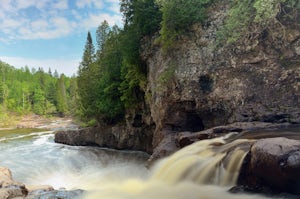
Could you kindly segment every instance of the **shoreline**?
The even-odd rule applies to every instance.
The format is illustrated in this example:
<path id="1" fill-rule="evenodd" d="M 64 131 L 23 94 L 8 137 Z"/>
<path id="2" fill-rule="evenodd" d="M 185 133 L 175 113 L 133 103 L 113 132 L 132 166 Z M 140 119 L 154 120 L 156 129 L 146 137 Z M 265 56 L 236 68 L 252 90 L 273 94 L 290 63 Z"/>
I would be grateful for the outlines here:
<path id="1" fill-rule="evenodd" d="M 20 116 L 18 119 L 14 118 L 11 120 L 17 120 L 12 122 L 14 124 L 13 125 L 2 127 L 0 127 L 0 131 L 19 129 L 20 129 L 41 128 L 49 130 L 53 130 L 69 128 L 75 129 L 73 128 L 78 128 L 79 125 L 75 124 L 72 118 L 70 117 L 61 117 L 53 116 L 49 117 L 41 116 L 33 114 L 27 114 L 29 115 Z"/>

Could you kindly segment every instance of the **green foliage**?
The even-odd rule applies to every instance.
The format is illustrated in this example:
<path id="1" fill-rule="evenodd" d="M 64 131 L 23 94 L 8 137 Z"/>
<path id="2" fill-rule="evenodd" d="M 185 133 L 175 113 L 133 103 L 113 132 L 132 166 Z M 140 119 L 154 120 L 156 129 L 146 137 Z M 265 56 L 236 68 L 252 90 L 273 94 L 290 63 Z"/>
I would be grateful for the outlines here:
<path id="1" fill-rule="evenodd" d="M 139 35 L 138 40 L 142 36 L 146 35 L 150 35 L 158 31 L 160 27 L 160 24 L 162 15 L 159 9 L 159 7 L 157 3 L 153 0 L 121 0 L 120 3 L 120 11 L 122 12 L 124 21 L 125 23 L 125 31 L 129 28 L 133 28 L 137 31 Z"/>
<path id="2" fill-rule="evenodd" d="M 60 106 L 56 88 L 56 82 L 59 80 L 55 77 L 54 77 L 48 73 L 46 73 L 40 68 L 37 70 L 32 68 L 33 74 L 26 65 L 23 69 L 17 69 L 5 63 L 0 61 L 0 104 L 4 111 L 5 112 L 15 112 L 23 114 L 33 112 L 42 115 L 56 113 Z M 66 86 L 62 89 L 66 97 L 63 103 L 68 104 L 68 98 L 69 94 L 68 89 L 70 88 Z M 65 77 L 64 81 L 65 83 L 69 81 L 69 78 Z M 3 113 L 4 116 L 7 113 Z M 69 112 L 68 110 L 65 112 Z"/>
<path id="3" fill-rule="evenodd" d="M 122 61 L 119 30 L 116 26 L 112 28 L 107 28 L 104 21 L 99 27 L 98 36 L 98 41 L 101 41 L 101 46 L 99 42 L 98 55 L 96 60 L 86 66 L 84 70 L 81 70 L 77 79 L 78 91 L 81 111 L 79 114 L 84 120 L 88 121 L 94 118 L 100 122 L 109 123 L 113 123 L 123 117 L 124 109 L 120 99 L 121 95 L 118 88 L 121 82 L 120 76 L 121 78 L 120 72 Z M 109 29 L 109 33 L 105 31 Z"/>
<path id="4" fill-rule="evenodd" d="M 235 42 L 243 36 L 254 31 L 248 28 L 253 24 L 261 25 L 266 28 L 268 23 L 272 20 L 276 19 L 276 18 L 284 6 L 288 7 L 288 9 L 299 10 L 300 4 L 298 0 L 250 0 L 252 1 L 246 0 L 231 0 L 231 7 L 229 11 L 226 19 L 223 26 L 217 34 L 217 41 L 219 44 L 223 43 L 227 43 L 227 44 Z"/>
<path id="5" fill-rule="evenodd" d="M 43 107 L 46 107 L 46 101 L 44 93 L 40 88 L 37 88 L 34 90 L 32 104 L 33 102 L 33 109 L 34 113 L 41 115 L 43 115 L 45 112 L 45 108 Z"/>
<path id="6" fill-rule="evenodd" d="M 95 49 L 90 32 L 88 32 L 83 56 L 82 61 L 80 64 L 79 69 L 79 76 L 82 72 L 83 73 L 86 71 L 90 64 L 94 63 L 95 59 Z"/>
<path id="7" fill-rule="evenodd" d="M 135 27 L 128 27 L 126 31 L 123 32 L 122 37 L 122 54 L 123 58 L 122 62 L 121 73 L 122 82 L 119 88 L 122 94 L 121 99 L 124 104 L 126 108 L 133 108 L 137 105 L 139 101 L 142 101 L 143 97 L 142 91 L 145 87 L 146 75 L 146 67 L 142 63 L 140 57 L 140 37 L 139 32 L 135 31 Z"/>
<path id="8" fill-rule="evenodd" d="M 93 119 L 97 119 L 98 123 L 103 123 L 110 124 L 120 121 L 124 118 L 125 108 L 134 108 L 138 103 L 142 102 L 144 95 L 142 91 L 145 87 L 147 69 L 140 59 L 140 41 L 145 36 L 150 35 L 159 30 L 161 18 L 161 13 L 157 5 L 154 0 L 121 0 L 120 4 L 125 23 L 123 31 L 116 26 L 110 28 L 106 21 L 102 22 L 96 32 L 97 48 L 97 53 L 96 60 L 86 61 L 86 57 L 93 57 L 92 53 L 87 53 L 94 51 L 86 49 L 92 48 L 92 38 L 88 35 L 85 47 L 82 61 L 79 67 L 79 72 L 77 80 L 78 84 L 78 91 L 80 108 L 78 114 L 83 120 L 88 121 Z"/>
<path id="9" fill-rule="evenodd" d="M 97 55 L 100 56 L 100 52 L 101 53 L 103 49 L 107 39 L 108 39 L 109 33 L 111 30 L 107 21 L 105 21 L 107 20 L 103 21 L 99 27 L 97 28 L 96 33 L 96 39 L 98 48 Z"/>
<path id="10" fill-rule="evenodd" d="M 236 41 L 240 38 L 242 34 L 245 34 L 249 25 L 253 20 L 255 12 L 255 10 L 253 7 L 253 1 L 245 0 L 232 0 L 231 3 L 231 7 L 227 15 L 227 20 L 226 18 L 225 24 L 222 28 L 217 34 L 217 39 L 219 44 L 220 43 L 226 40 L 227 43 L 231 43 Z"/>
<path id="11" fill-rule="evenodd" d="M 62 74 L 58 80 L 57 82 L 56 89 L 57 93 L 56 95 L 57 105 L 57 110 L 60 115 L 64 115 L 68 113 L 67 96 L 66 91 L 65 80 L 65 76 Z"/>
<path id="12" fill-rule="evenodd" d="M 123 67 L 122 68 L 122 76 L 123 80 L 119 88 L 122 94 L 121 99 L 124 104 L 125 108 L 133 108 L 138 105 L 138 103 L 144 98 L 142 89 L 143 90 L 144 90 L 146 86 L 146 78 L 145 74 L 143 74 L 137 66 L 138 65 L 132 65 L 124 63 Z"/>
<path id="13" fill-rule="evenodd" d="M 121 95 L 118 88 L 119 88 L 121 81 L 121 71 L 122 59 L 120 39 L 119 30 L 117 27 L 114 27 L 109 34 L 109 36 L 104 46 L 101 59 L 99 60 L 100 70 L 101 70 L 100 77 L 98 85 L 98 97 L 96 106 L 98 111 L 97 117 L 107 123 L 113 123 L 119 120 L 123 117 L 124 112 L 124 108 L 122 103 L 120 99 Z"/>
<path id="14" fill-rule="evenodd" d="M 162 85 L 166 85 L 174 76 L 176 68 L 174 64 L 170 64 L 168 68 L 163 71 L 160 75 L 158 79 L 158 83 Z"/>
<path id="15" fill-rule="evenodd" d="M 125 23 L 124 31 L 121 33 L 122 39 L 122 58 L 121 76 L 122 82 L 119 88 L 121 94 L 121 99 L 123 103 L 126 108 L 135 108 L 139 103 L 143 101 L 144 97 L 144 92 L 146 85 L 146 79 L 147 69 L 145 64 L 141 60 L 140 55 L 141 39 L 145 36 L 152 35 L 160 29 L 160 23 L 162 18 L 162 14 L 157 3 L 153 0 L 121 0 L 121 10 Z"/>
<path id="16" fill-rule="evenodd" d="M 95 50 L 90 32 L 88 32 L 82 60 L 79 67 L 77 82 L 78 88 L 78 93 L 79 97 L 78 99 L 78 103 L 80 103 L 80 107 L 83 115 L 87 117 L 89 117 L 94 114 L 94 109 L 95 105 L 94 102 L 96 98 L 96 92 L 95 92 L 97 88 L 98 69 L 95 64 Z"/>
<path id="17" fill-rule="evenodd" d="M 189 29 L 192 24 L 197 23 L 203 23 L 206 18 L 206 12 L 208 7 L 214 0 L 156 0 L 159 5 L 162 13 L 161 32 L 160 30 L 161 36 L 161 40 L 163 44 L 164 49 L 172 48 L 179 36 Z"/>
<path id="18" fill-rule="evenodd" d="M 254 19 L 254 22 L 261 23 L 259 22 L 263 22 L 271 18 L 275 18 L 279 11 L 279 3 L 284 1 L 280 0 L 256 0 L 253 5 L 253 6 L 256 10 L 256 15 Z"/>

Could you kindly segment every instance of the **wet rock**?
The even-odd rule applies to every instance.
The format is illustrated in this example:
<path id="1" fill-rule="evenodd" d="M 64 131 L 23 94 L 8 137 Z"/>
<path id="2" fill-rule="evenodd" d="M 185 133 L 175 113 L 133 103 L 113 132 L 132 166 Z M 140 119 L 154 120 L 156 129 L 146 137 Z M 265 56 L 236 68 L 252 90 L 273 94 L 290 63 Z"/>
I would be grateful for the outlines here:
<path id="1" fill-rule="evenodd" d="M 281 137 L 277 138 L 271 138 L 258 140 L 251 148 L 251 152 L 246 160 L 246 165 L 242 170 L 242 176 L 240 176 L 239 183 L 245 185 L 246 185 L 255 191 L 269 190 L 273 192 L 287 192 L 296 194 L 300 194 L 300 141 Z"/>
<path id="2" fill-rule="evenodd" d="M 299 127 L 299 125 L 295 125 L 288 123 L 277 123 L 257 122 L 238 122 L 228 125 L 218 126 L 205 130 L 198 132 L 189 132 L 189 131 L 177 133 L 175 137 L 175 142 L 178 147 L 181 148 L 198 141 L 206 139 L 211 139 L 216 137 L 223 136 L 229 133 L 234 133 L 237 135 L 231 138 L 231 140 L 239 138 L 244 138 L 248 139 L 255 138 L 262 136 L 268 136 L 265 134 L 261 134 L 256 132 L 261 131 L 266 131 L 264 132 L 270 131 L 272 136 L 276 137 L 276 132 L 271 130 L 277 129 L 277 130 L 281 129 L 294 128 Z M 251 133 L 255 131 L 256 133 Z M 300 134 L 298 137 L 300 138 Z"/>
<path id="3" fill-rule="evenodd" d="M 28 194 L 28 196 L 24 199 L 74 199 L 79 198 L 83 195 L 84 191 L 82 190 L 69 190 L 71 191 L 63 190 L 55 190 L 49 191 L 41 190 L 37 190 Z"/>
<path id="4" fill-rule="evenodd" d="M 102 127 L 94 127 L 86 128 L 75 130 L 59 131 L 55 133 L 55 142 L 65 144 L 77 146 L 96 146 L 112 148 L 117 149 L 138 150 L 143 151 L 150 153 L 152 152 L 152 134 L 153 130 L 149 127 L 145 128 L 144 127 L 138 128 L 128 128 L 121 125 L 117 125 L 117 126 L 101 128 Z"/>
<path id="5" fill-rule="evenodd" d="M 27 195 L 28 191 L 25 186 L 25 185 L 19 182 L 14 181 L 12 177 L 11 171 L 8 168 L 0 167 L 0 198 L 3 199 L 8 199 L 20 197 L 24 197 Z"/>
<path id="6" fill-rule="evenodd" d="M 180 149 L 177 145 L 176 147 L 175 136 L 177 135 L 173 133 L 166 130 L 165 131 L 161 133 L 164 134 L 164 137 L 158 145 L 154 150 L 152 155 L 150 157 L 147 162 L 147 166 L 150 167 L 155 161 L 168 156 Z"/>
<path id="7" fill-rule="evenodd" d="M 27 187 L 29 193 L 37 191 L 44 191 L 44 192 L 48 191 L 52 191 L 55 189 L 50 185 L 38 185 L 34 186 L 26 186 L 26 189 Z"/>
<path id="8" fill-rule="evenodd" d="M 73 199 L 78 198 L 83 194 L 83 190 L 54 190 L 52 186 L 47 185 L 31 186 L 26 186 L 23 184 L 19 182 L 14 181 L 12 177 L 11 171 L 7 168 L 3 167 L 0 167 L 0 199 Z"/>
<path id="9" fill-rule="evenodd" d="M 176 145 L 180 148 L 182 148 L 200 140 L 209 139 L 216 137 L 213 133 L 213 131 L 211 130 L 206 130 L 206 131 L 194 133 L 190 132 L 181 132 L 177 133 L 176 138 L 175 136 L 175 141 Z"/>

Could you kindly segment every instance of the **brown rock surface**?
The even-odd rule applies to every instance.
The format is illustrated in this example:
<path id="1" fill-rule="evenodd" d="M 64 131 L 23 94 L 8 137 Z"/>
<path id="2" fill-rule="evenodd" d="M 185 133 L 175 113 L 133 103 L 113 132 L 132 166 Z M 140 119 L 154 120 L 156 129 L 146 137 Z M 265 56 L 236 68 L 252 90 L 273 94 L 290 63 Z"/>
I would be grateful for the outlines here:
<path id="1" fill-rule="evenodd" d="M 168 128 L 175 132 L 182 132 L 187 131 L 196 132 L 217 126 L 238 122 L 252 122 L 257 121 L 271 123 L 300 123 L 300 71 L 299 62 L 300 58 L 299 49 L 300 39 L 299 24 L 297 20 L 284 21 L 280 19 L 270 22 L 267 29 L 262 26 L 249 27 L 249 33 L 252 28 L 256 32 L 250 37 L 241 39 L 232 45 L 218 45 L 216 39 L 218 30 L 222 27 L 228 7 L 227 1 L 220 1 L 212 8 L 205 25 L 194 25 L 187 34 L 182 36 L 171 51 L 166 54 L 156 41 L 155 37 L 143 41 L 143 52 L 142 57 L 148 65 L 148 85 L 146 93 L 149 93 L 148 103 L 150 107 L 153 120 L 156 125 L 156 129 L 153 135 L 153 147 L 157 146 L 163 138 L 163 131 Z M 279 17 L 286 13 L 280 13 Z"/>
<path id="2" fill-rule="evenodd" d="M 145 128 L 127 128 L 124 126 L 114 126 L 112 127 L 101 128 L 99 127 L 93 127 L 75 130 L 61 131 L 56 132 L 55 137 L 55 142 L 60 143 L 72 145 L 94 146 L 107 147 L 117 149 L 124 149 L 145 151 L 151 154 L 152 150 L 151 142 L 152 144 L 152 134 L 153 130 Z"/>
<path id="3" fill-rule="evenodd" d="M 270 138 L 258 140 L 251 148 L 251 151 L 247 159 L 247 162 L 243 169 L 239 184 L 245 185 L 252 190 L 257 191 L 269 190 L 272 192 L 288 192 L 298 194 L 300 194 L 300 140 L 295 140 L 279 137 L 277 138 Z"/>
<path id="4" fill-rule="evenodd" d="M 24 197 L 27 195 L 28 191 L 25 186 L 25 185 L 19 182 L 14 181 L 12 177 L 11 171 L 9 169 L 2 167 L 0 167 L 0 198 L 3 199 L 10 199 L 20 197 Z"/>

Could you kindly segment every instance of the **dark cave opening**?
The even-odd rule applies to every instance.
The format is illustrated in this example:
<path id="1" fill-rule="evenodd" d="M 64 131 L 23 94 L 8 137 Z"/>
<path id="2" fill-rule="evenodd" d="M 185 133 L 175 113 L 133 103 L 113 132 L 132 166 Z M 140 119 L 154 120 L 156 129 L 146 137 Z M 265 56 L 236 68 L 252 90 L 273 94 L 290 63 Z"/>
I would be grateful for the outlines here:
<path id="1" fill-rule="evenodd" d="M 194 112 L 187 112 L 186 115 L 186 122 L 185 127 L 184 129 L 188 131 L 195 132 L 204 130 L 205 127 L 202 120 L 198 114 Z"/>

